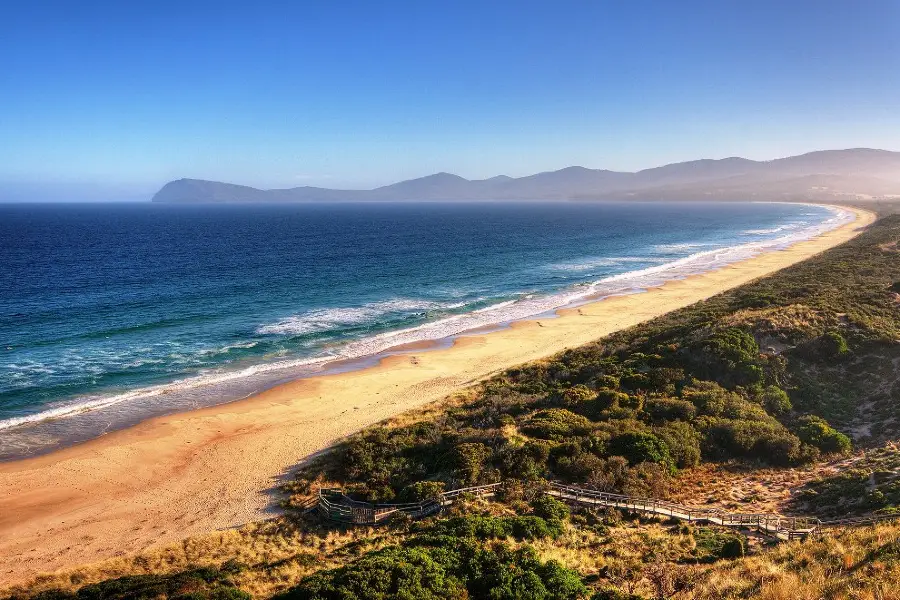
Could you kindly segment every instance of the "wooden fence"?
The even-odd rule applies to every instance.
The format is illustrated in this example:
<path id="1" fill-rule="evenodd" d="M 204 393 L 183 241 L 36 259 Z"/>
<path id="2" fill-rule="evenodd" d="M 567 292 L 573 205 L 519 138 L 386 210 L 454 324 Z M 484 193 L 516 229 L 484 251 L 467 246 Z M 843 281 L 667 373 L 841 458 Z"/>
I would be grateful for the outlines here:
<path id="1" fill-rule="evenodd" d="M 789 517 L 768 513 L 733 513 L 716 508 L 688 506 L 650 498 L 642 498 L 604 492 L 573 486 L 556 483 L 552 483 L 546 493 L 569 503 L 593 507 L 608 507 L 628 511 L 663 516 L 689 522 L 702 522 L 736 528 L 754 529 L 767 536 L 783 540 L 789 540 L 803 538 L 815 532 L 821 524 L 819 519 L 810 517 Z"/>
<path id="2" fill-rule="evenodd" d="M 823 522 L 813 517 L 790 517 L 769 513 L 733 513 L 716 508 L 687 506 L 657 499 L 636 497 L 599 491 L 561 483 L 551 482 L 545 493 L 567 503 L 596 508 L 609 508 L 667 517 L 681 521 L 707 523 L 733 528 L 752 529 L 772 538 L 787 541 L 819 534 L 830 528 L 865 526 L 900 518 L 900 513 L 851 518 Z M 355 501 L 344 494 L 343 490 L 323 488 L 319 490 L 318 499 L 311 504 L 324 518 L 354 525 L 373 525 L 382 523 L 402 513 L 416 519 L 434 514 L 451 504 L 461 495 L 473 495 L 479 497 L 493 496 L 502 483 L 448 490 L 434 498 L 416 503 L 394 504 L 377 504 Z"/>
<path id="3" fill-rule="evenodd" d="M 393 504 L 375 504 L 356 501 L 348 497 L 339 489 L 320 489 L 318 496 L 318 511 L 320 515 L 331 520 L 358 525 L 374 525 L 385 521 L 401 513 L 415 519 L 431 515 L 451 504 L 461 495 L 473 495 L 479 497 L 493 496 L 500 483 L 456 489 L 444 492 L 438 497 L 415 503 Z"/>

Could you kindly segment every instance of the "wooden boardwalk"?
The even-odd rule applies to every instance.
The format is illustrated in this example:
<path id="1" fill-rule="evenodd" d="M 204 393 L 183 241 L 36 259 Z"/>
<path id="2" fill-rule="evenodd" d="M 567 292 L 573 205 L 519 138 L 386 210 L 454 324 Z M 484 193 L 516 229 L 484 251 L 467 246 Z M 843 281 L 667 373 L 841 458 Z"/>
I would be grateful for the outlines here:
<path id="1" fill-rule="evenodd" d="M 435 513 L 452 504 L 461 495 L 473 495 L 479 497 L 492 497 L 501 484 L 499 483 L 456 489 L 444 492 L 439 497 L 415 503 L 397 504 L 374 504 L 352 500 L 344 494 L 342 489 L 320 488 L 316 505 L 320 515 L 331 520 L 358 525 L 375 525 L 390 519 L 402 513 L 411 518 L 421 518 Z"/>
<path id="2" fill-rule="evenodd" d="M 804 538 L 822 533 L 827 529 L 865 526 L 900 518 L 900 513 L 894 514 L 850 518 L 824 522 L 814 517 L 787 517 L 771 513 L 733 513 L 716 508 L 687 506 L 656 499 L 635 497 L 598 491 L 576 486 L 552 482 L 544 493 L 567 503 L 593 508 L 607 508 L 666 517 L 692 523 L 706 523 L 733 528 L 754 530 L 770 538 L 786 541 Z M 442 493 L 440 497 L 416 503 L 398 504 L 374 504 L 352 500 L 339 489 L 320 488 L 317 501 L 311 504 L 310 509 L 316 509 L 324 518 L 349 524 L 372 525 L 382 523 L 402 513 L 411 518 L 420 518 L 434 514 L 453 503 L 460 495 L 473 495 L 479 497 L 493 496 L 502 483 L 456 489 Z"/>
<path id="3" fill-rule="evenodd" d="M 627 511 L 669 517 L 680 521 L 708 523 L 732 528 L 753 529 L 767 536 L 782 540 L 802 539 L 816 532 L 822 523 L 817 518 L 805 517 L 789 517 L 768 513 L 732 513 L 715 508 L 693 507 L 655 499 L 641 498 L 603 492 L 572 486 L 555 483 L 551 483 L 546 493 L 568 503 L 592 507 L 614 508 Z"/>

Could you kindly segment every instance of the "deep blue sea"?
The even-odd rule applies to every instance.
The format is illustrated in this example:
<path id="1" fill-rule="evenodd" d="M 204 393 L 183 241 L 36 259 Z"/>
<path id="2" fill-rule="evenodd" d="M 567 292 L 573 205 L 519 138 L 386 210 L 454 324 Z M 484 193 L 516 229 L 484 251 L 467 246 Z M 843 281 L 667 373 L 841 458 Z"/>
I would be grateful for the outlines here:
<path id="1" fill-rule="evenodd" d="M 338 358 L 365 360 L 406 342 L 444 339 L 478 327 L 495 326 L 610 294 L 632 293 L 667 280 L 706 270 L 803 239 L 840 224 L 848 215 L 830 208 L 796 204 L 624 203 L 554 203 L 293 204 L 289 205 L 36 204 L 0 205 L 0 459 L 15 458 L 91 437 L 153 415 L 232 400 L 292 378 L 321 371 Z"/>

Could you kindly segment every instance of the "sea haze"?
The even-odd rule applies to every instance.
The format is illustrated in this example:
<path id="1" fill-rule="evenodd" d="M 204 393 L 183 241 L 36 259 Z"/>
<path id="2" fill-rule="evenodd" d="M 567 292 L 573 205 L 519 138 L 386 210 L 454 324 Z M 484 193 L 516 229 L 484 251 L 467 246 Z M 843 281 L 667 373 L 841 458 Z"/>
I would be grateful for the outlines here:
<path id="1" fill-rule="evenodd" d="M 613 294 L 629 293 L 787 245 L 843 223 L 850 213 L 821 206 L 761 203 L 488 203 L 224 205 L 126 204 L 0 205 L 0 460 L 21 457 L 90 438 L 151 416 L 233 400 L 289 379 L 321 372 L 338 359 L 342 367 L 363 365 L 397 345 L 424 340 L 445 340 L 470 330 L 531 317 L 551 318 L 553 309 Z"/>

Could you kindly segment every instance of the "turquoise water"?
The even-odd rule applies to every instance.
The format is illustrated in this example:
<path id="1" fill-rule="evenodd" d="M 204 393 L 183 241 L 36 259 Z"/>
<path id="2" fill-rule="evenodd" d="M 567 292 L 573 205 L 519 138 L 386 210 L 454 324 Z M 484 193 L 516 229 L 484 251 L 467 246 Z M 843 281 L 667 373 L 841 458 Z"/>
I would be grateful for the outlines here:
<path id="1" fill-rule="evenodd" d="M 634 292 L 669 279 L 703 271 L 808 237 L 840 223 L 847 215 L 825 207 L 792 204 L 618 203 L 429 203 L 419 204 L 189 205 L 119 204 L 65 205 L 0 205 L 0 458 L 14 458 L 89 438 L 153 415 L 236 399 L 285 380 L 321 371 L 336 359 L 366 359 L 405 342 L 446 339 L 471 329 L 549 313 L 555 308 L 611 294 Z"/>

